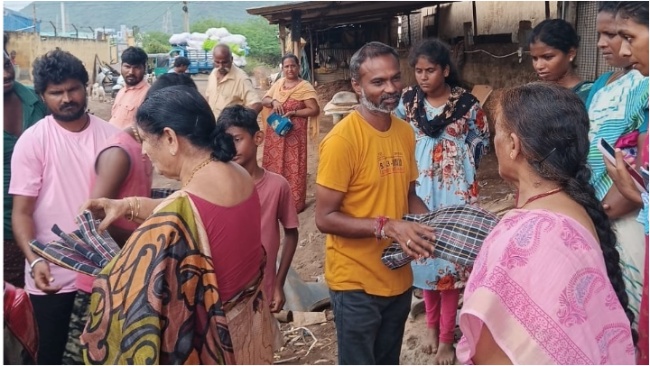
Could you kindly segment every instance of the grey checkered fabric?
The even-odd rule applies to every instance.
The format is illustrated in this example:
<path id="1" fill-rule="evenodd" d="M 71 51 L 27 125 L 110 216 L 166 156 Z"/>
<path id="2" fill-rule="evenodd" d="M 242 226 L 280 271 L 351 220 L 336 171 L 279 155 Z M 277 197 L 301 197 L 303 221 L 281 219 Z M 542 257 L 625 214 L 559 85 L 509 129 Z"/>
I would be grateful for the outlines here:
<path id="1" fill-rule="evenodd" d="M 78 272 L 94 276 L 105 266 L 119 253 L 120 249 L 116 242 L 112 239 L 106 230 L 101 236 L 97 230 L 98 221 L 93 219 L 92 215 L 89 211 L 85 211 L 74 219 L 80 228 L 69 235 L 65 233 L 56 225 L 53 226 L 52 231 L 62 239 L 45 244 L 39 242 L 35 240 L 30 242 L 30 246 L 34 252 L 50 262 L 65 268 Z"/>
<path id="2" fill-rule="evenodd" d="M 465 266 L 472 266 L 484 240 L 500 220 L 492 213 L 472 205 L 447 206 L 422 215 L 406 215 L 402 218 L 407 221 L 417 222 L 432 227 L 435 233 L 435 240 L 429 240 L 434 246 L 433 256 L 437 257 Z M 414 259 L 404 252 L 398 243 L 393 243 L 383 251 L 381 259 L 384 264 L 391 269 L 397 269 L 409 263 Z"/>
<path id="3" fill-rule="evenodd" d="M 156 199 L 165 198 L 174 193 L 178 190 L 177 189 L 167 188 L 152 188 L 151 191 L 151 197 L 152 199 Z"/>

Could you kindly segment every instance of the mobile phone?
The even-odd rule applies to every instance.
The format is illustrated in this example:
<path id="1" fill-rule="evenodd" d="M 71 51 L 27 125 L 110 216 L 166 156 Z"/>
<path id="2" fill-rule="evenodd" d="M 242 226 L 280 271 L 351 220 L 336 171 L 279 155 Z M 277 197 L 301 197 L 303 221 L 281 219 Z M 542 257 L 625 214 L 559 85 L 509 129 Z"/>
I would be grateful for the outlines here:
<path id="1" fill-rule="evenodd" d="M 626 162 L 624 162 L 626 169 L 632 178 L 638 190 L 643 193 L 648 193 L 647 184 L 643 177 L 633 168 Z M 608 142 L 601 138 L 598 142 L 597 147 L 603 154 L 612 164 L 616 165 L 615 150 Z"/>

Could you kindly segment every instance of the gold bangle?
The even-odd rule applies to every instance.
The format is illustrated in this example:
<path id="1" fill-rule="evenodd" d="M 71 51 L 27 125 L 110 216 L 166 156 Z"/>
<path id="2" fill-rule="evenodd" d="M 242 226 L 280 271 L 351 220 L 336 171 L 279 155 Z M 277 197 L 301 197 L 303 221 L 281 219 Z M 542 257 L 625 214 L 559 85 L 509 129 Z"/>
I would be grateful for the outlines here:
<path id="1" fill-rule="evenodd" d="M 129 205 L 130 215 L 131 216 L 126 219 L 129 221 L 133 221 L 134 215 L 134 209 L 132 201 L 130 198 L 126 198 L 127 201 Z"/>
<path id="2" fill-rule="evenodd" d="M 134 218 L 135 219 L 139 217 L 140 205 L 140 201 L 138 197 L 135 197 L 136 205 L 136 209 L 135 213 Z"/>

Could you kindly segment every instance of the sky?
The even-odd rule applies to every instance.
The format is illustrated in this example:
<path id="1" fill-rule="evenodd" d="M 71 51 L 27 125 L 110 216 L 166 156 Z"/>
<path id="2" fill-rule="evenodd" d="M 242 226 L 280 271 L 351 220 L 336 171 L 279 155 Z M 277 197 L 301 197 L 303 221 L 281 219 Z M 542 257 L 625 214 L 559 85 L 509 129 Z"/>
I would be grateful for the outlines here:
<path id="1" fill-rule="evenodd" d="M 30 4 L 32 2 L 30 1 L 4 1 L 3 6 L 7 8 L 12 10 L 19 11 Z"/>

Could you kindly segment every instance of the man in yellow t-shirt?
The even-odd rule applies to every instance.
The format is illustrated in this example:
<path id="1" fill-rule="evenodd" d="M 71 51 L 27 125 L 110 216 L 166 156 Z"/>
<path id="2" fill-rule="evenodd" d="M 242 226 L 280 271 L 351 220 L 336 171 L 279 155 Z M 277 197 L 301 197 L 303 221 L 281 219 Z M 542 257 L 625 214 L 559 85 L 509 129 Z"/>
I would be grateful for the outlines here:
<path id="1" fill-rule="evenodd" d="M 405 322 L 410 311 L 412 276 L 410 265 L 392 271 L 381 263 L 381 252 L 393 241 L 398 242 L 407 254 L 417 257 L 429 256 L 434 248 L 422 237 L 433 237 L 433 230 L 427 226 L 400 220 L 405 213 L 423 213 L 429 210 L 415 193 L 415 184 L 418 174 L 415 158 L 415 137 L 413 129 L 405 122 L 392 115 L 391 111 L 398 105 L 402 87 L 398 55 L 393 48 L 378 42 L 370 42 L 360 49 L 351 57 L 350 68 L 353 88 L 360 97 L 360 107 L 336 125 L 321 143 L 317 180 L 316 203 L 316 224 L 320 231 L 327 234 L 325 278 L 330 289 L 337 331 L 339 364 L 398 364 Z"/>

